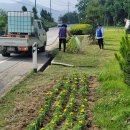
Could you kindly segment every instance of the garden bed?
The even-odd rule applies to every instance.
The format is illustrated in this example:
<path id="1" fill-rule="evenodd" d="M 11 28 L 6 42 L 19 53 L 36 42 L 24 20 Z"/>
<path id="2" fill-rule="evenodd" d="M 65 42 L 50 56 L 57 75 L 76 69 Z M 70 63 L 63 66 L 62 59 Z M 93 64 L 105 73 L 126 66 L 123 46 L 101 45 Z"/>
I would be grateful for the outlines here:
<path id="1" fill-rule="evenodd" d="M 42 108 L 40 109 L 39 114 L 37 118 L 32 124 L 27 127 L 27 130 L 40 130 L 38 129 L 45 130 L 58 129 L 60 130 L 73 129 L 75 130 L 82 129 L 86 128 L 86 124 L 88 116 L 87 117 L 88 103 L 87 97 L 88 93 L 88 81 L 86 75 L 80 77 L 76 74 L 72 75 L 74 76 L 68 77 L 66 76 L 61 79 L 53 88 L 53 90 L 48 92 L 46 97 L 46 101 Z"/>

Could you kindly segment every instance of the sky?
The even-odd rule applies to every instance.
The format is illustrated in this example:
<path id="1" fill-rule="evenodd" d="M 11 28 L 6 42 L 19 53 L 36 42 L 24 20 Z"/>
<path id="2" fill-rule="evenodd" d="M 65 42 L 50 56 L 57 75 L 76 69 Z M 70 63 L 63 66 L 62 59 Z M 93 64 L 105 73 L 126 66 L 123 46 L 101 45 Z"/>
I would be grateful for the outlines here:
<path id="1" fill-rule="evenodd" d="M 69 11 L 74 11 L 75 9 L 75 5 L 77 4 L 77 0 L 51 0 L 52 9 L 59 10 L 60 11 L 64 10 Z M 0 3 L 14 3 L 18 1 L 19 2 L 27 3 L 26 2 L 26 1 L 30 1 L 34 3 L 35 3 L 35 0 L 0 0 Z M 49 7 L 50 7 L 50 0 L 36 0 L 37 3 L 44 6 Z"/>

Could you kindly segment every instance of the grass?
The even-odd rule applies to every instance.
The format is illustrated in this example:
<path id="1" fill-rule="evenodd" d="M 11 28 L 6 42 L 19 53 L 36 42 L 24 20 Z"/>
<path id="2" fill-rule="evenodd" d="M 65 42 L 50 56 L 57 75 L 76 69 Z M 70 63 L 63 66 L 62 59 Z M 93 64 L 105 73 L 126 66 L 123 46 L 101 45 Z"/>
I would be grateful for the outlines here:
<path id="1" fill-rule="evenodd" d="M 95 75 L 97 76 L 100 82 L 100 86 L 96 90 L 97 101 L 93 109 L 95 119 L 95 123 L 102 129 L 112 130 L 129 129 L 130 127 L 129 123 L 130 117 L 130 103 L 129 88 L 123 82 L 123 76 L 118 64 L 114 56 L 114 53 L 118 53 L 121 38 L 124 34 L 122 30 L 118 31 L 112 28 L 105 29 L 105 49 L 101 51 L 97 45 L 89 45 L 87 38 L 85 35 L 81 47 L 81 52 L 78 54 L 74 54 L 59 52 L 54 61 L 70 64 L 77 66 L 73 68 L 69 67 L 56 66 L 52 65 L 42 73 L 34 74 L 32 73 L 19 84 L 14 87 L 7 95 L 0 100 L 0 129 L 3 130 L 8 129 L 12 130 L 19 129 L 21 124 L 25 121 L 28 125 L 37 115 L 38 110 L 40 109 L 44 101 L 45 93 L 56 83 L 60 76 L 65 75 L 70 75 L 76 72 L 80 74 L 84 73 L 88 75 L 88 76 Z M 27 111 L 32 109 L 36 111 L 32 114 Z M 87 67 L 77 67 L 79 66 L 89 66 Z M 95 67 L 88 67 L 93 66 Z"/>
<path id="2" fill-rule="evenodd" d="M 130 91 L 129 87 L 123 82 L 123 75 L 120 69 L 118 62 L 115 60 L 114 56 L 115 55 L 111 56 L 111 60 L 103 66 L 102 71 L 99 76 L 100 85 L 97 90 L 96 93 L 98 99 L 94 108 L 93 109 L 95 117 L 95 122 L 101 129 L 114 130 L 129 130 L 130 128 L 130 94 L 129 96 Z M 107 33 L 106 41 L 107 45 L 106 47 L 112 50 L 112 49 L 117 50 L 119 49 L 119 44 L 120 40 L 119 40 L 122 34 L 120 33 L 114 33 L 112 36 L 110 32 L 112 29 Z M 108 43 L 109 41 L 110 39 L 110 44 Z M 112 47 L 113 45 L 113 49 Z"/>

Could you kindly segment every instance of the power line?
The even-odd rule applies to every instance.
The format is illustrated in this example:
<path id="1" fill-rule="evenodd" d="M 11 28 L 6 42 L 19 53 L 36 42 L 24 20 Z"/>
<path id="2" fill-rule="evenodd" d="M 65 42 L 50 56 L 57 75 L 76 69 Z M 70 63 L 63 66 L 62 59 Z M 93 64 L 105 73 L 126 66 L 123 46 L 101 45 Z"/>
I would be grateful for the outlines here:
<path id="1" fill-rule="evenodd" d="M 55 1 L 51 2 L 56 5 L 65 6 L 67 6 L 68 8 L 68 3 L 63 4 L 65 3 L 60 3 Z M 74 5 L 73 5 L 69 4 L 69 6 L 76 6 Z"/>
<path id="2" fill-rule="evenodd" d="M 69 3 L 65 3 L 64 1 L 63 3 L 60 3 L 58 1 L 52 1 L 52 0 L 50 0 L 50 13 L 52 14 L 52 4 L 59 5 L 59 6 L 65 6 L 68 7 L 67 11 L 68 10 L 69 13 L 69 10 L 70 10 L 70 6 L 75 6 L 75 5 L 69 2 Z M 31 7 L 33 7 L 33 3 L 31 2 L 32 4 L 29 4 L 29 3 L 21 2 L 22 1 L 12 0 L 15 1 L 17 3 L 22 5 L 27 5 Z M 37 6 L 37 3 L 36 0 L 34 0 L 35 2 L 34 2 L 34 5 L 36 7 Z M 46 7 L 45 5 L 43 8 L 42 7 L 38 6 L 38 8 L 40 8 L 40 9 L 44 9 L 44 7 Z M 60 11 L 55 9 L 53 10 Z M 48 7 L 47 7 L 48 8 Z"/>
<path id="3" fill-rule="evenodd" d="M 12 0 L 19 4 L 31 6 L 32 8 L 32 5 L 27 3 L 21 2 L 16 0 Z"/>

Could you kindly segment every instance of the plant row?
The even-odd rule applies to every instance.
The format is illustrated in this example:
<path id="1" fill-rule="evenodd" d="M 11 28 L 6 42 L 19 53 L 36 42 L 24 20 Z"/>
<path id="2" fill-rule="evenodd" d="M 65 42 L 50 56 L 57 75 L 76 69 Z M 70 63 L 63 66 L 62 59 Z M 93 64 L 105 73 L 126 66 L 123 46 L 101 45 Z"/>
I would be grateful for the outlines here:
<path id="1" fill-rule="evenodd" d="M 51 92 L 48 92 L 48 96 L 46 98 L 46 102 L 42 109 L 39 112 L 38 118 L 31 124 L 28 126 L 27 130 L 54 130 L 59 127 L 63 130 L 72 129 L 76 130 L 75 129 L 79 130 L 84 128 L 85 127 L 85 123 L 87 119 L 87 103 L 88 85 L 86 75 L 82 76 L 81 78 L 76 74 L 74 74 L 74 75 L 70 77 L 66 77 L 62 78 L 59 82 L 54 88 Z M 45 125 L 44 124 L 43 126 L 45 117 L 49 111 L 52 106 L 53 110 L 53 114 L 49 122 Z M 62 86 L 62 90 L 61 88 Z"/>

